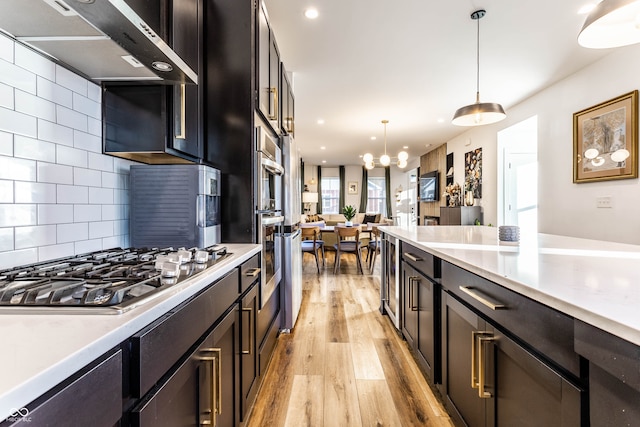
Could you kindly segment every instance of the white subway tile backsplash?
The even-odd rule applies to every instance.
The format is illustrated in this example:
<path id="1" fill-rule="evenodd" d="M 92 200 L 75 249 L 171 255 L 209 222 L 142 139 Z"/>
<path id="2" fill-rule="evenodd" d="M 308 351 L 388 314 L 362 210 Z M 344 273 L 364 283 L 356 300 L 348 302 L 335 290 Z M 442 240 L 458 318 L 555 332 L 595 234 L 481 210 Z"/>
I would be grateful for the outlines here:
<path id="1" fill-rule="evenodd" d="M 23 113 L 50 121 L 56 121 L 56 104 L 32 94 L 18 90 L 15 90 L 15 110 Z"/>
<path id="2" fill-rule="evenodd" d="M 15 181 L 15 203 L 26 203 L 49 204 L 56 204 L 56 185 L 54 184 L 31 182 Z"/>
<path id="3" fill-rule="evenodd" d="M 9 180 L 0 180 L 0 203 L 14 203 L 14 182 Z"/>
<path id="4" fill-rule="evenodd" d="M 113 222 L 113 233 L 114 235 L 118 235 L 127 234 L 129 229 L 129 221 L 127 220 L 117 220 Z"/>
<path id="5" fill-rule="evenodd" d="M 103 205 L 102 208 L 102 219 L 106 221 L 109 220 L 118 220 L 122 219 L 121 214 L 121 210 L 119 205 Z M 1 181 L 0 184 L 1 186 Z"/>
<path id="6" fill-rule="evenodd" d="M 14 156 L 17 157 L 33 160 L 37 160 L 54 163 L 56 159 L 56 144 L 18 135 L 15 135 L 14 140 Z"/>
<path id="7" fill-rule="evenodd" d="M 37 205 L 33 204 L 0 204 L 0 227 L 7 227 L 28 226 L 37 224 L 36 219 Z"/>
<path id="8" fill-rule="evenodd" d="M 124 190 L 114 189 L 114 203 L 117 204 L 129 204 L 129 192 L 128 190 Z"/>
<path id="9" fill-rule="evenodd" d="M 15 229 L 15 249 L 23 249 L 41 246 L 52 245 L 57 243 L 56 238 L 56 225 L 45 225 L 43 226 L 17 227 Z"/>
<path id="10" fill-rule="evenodd" d="M 102 187 L 107 188 L 122 188 L 120 187 L 119 186 L 119 174 L 108 172 L 102 172 Z"/>
<path id="11" fill-rule="evenodd" d="M 0 269 L 10 268 L 16 266 L 34 263 L 38 261 L 38 248 L 30 248 L 32 249 L 18 250 L 19 251 L 0 252 Z"/>
<path id="12" fill-rule="evenodd" d="M 13 134 L 4 132 L 0 132 L 0 155 L 5 156 L 13 156 Z"/>
<path id="13" fill-rule="evenodd" d="M 89 187 L 89 204 L 114 204 L 114 190 L 106 188 L 99 188 Z"/>
<path id="14" fill-rule="evenodd" d="M 102 221 L 98 222 L 89 222 L 89 238 L 91 239 L 108 237 L 113 235 L 114 227 L 114 221 Z"/>
<path id="15" fill-rule="evenodd" d="M 38 130 L 37 135 L 38 139 L 53 142 L 59 144 L 70 146 L 73 146 L 73 129 L 51 122 L 39 119 L 38 122 Z"/>
<path id="16" fill-rule="evenodd" d="M 73 243 L 66 243 L 66 244 L 38 247 L 38 261 L 42 261 L 60 258 L 74 255 L 74 247 Z"/>
<path id="17" fill-rule="evenodd" d="M 82 254 L 102 250 L 103 248 L 103 240 L 98 238 L 98 239 L 79 241 L 74 242 L 74 250 L 76 254 Z"/>
<path id="18" fill-rule="evenodd" d="M 37 118 L 26 114 L 0 107 L 0 130 L 17 134 L 34 137 L 37 137 Z"/>
<path id="19" fill-rule="evenodd" d="M 48 79 L 53 81 L 55 78 L 55 64 L 42 55 L 35 52 L 19 43 L 16 43 L 15 47 L 14 60 L 15 65 Z"/>
<path id="20" fill-rule="evenodd" d="M 102 122 L 101 120 L 97 120 L 90 117 L 88 117 L 88 133 L 89 133 L 98 137 L 102 137 Z"/>
<path id="21" fill-rule="evenodd" d="M 100 85 L 92 83 L 93 82 L 88 82 L 87 90 L 87 97 L 92 100 L 98 103 L 101 103 L 102 99 L 102 88 Z"/>
<path id="22" fill-rule="evenodd" d="M 4 60 L 13 64 L 14 60 L 14 41 L 10 38 L 5 36 L 0 33 L 0 59 Z"/>
<path id="23" fill-rule="evenodd" d="M 37 162 L 37 182 L 43 182 L 61 184 L 73 184 L 73 168 L 69 166 L 41 162 Z"/>
<path id="24" fill-rule="evenodd" d="M 80 185 L 92 187 L 102 187 L 102 172 L 88 169 L 74 168 L 74 185 Z"/>
<path id="25" fill-rule="evenodd" d="M 0 228 L 0 252 L 5 251 L 10 251 L 14 249 L 14 228 Z"/>
<path id="26" fill-rule="evenodd" d="M 89 151 L 96 153 L 102 153 L 102 140 L 100 136 L 92 135 L 91 133 L 87 133 L 75 130 L 73 132 L 73 143 L 74 147 Z"/>
<path id="27" fill-rule="evenodd" d="M 72 91 L 57 84 L 52 81 L 39 76 L 37 78 L 37 96 L 50 101 L 56 104 L 66 106 L 64 107 L 72 108 L 73 104 L 73 93 Z"/>
<path id="28" fill-rule="evenodd" d="M 65 146 L 59 145 L 58 144 L 56 152 L 56 163 L 64 165 L 74 166 L 79 167 L 86 168 L 88 164 L 87 151 Z"/>
<path id="29" fill-rule="evenodd" d="M 113 236 L 102 239 L 102 249 L 121 248 L 125 248 L 129 247 L 127 235 L 123 235 L 119 236 Z"/>
<path id="30" fill-rule="evenodd" d="M 101 214 L 102 210 L 100 205 L 74 205 L 73 208 L 73 221 L 77 223 L 78 222 L 87 222 L 92 221 L 101 220 Z"/>
<path id="31" fill-rule="evenodd" d="M 89 200 L 89 187 L 68 185 L 57 185 L 57 203 L 70 204 L 87 204 Z"/>
<path id="32" fill-rule="evenodd" d="M 75 93 L 74 92 L 73 99 L 73 109 L 78 112 L 90 117 L 97 119 L 101 119 L 101 104 L 88 98 Z"/>
<path id="33" fill-rule="evenodd" d="M 18 180 L 25 181 L 36 181 L 37 171 L 37 162 L 31 160 L 19 159 L 11 157 L 0 156 L 0 179 Z"/>
<path id="34" fill-rule="evenodd" d="M 0 107 L 4 107 L 11 110 L 15 109 L 14 94 L 14 87 L 0 83 Z"/>
<path id="35" fill-rule="evenodd" d="M 57 225 L 57 243 L 64 243 L 84 240 L 88 239 L 88 234 L 89 226 L 87 222 L 82 223 L 62 224 Z"/>
<path id="36" fill-rule="evenodd" d="M 89 168 L 91 169 L 104 171 L 109 172 L 114 172 L 114 157 L 109 156 L 100 154 L 93 153 L 89 153 Z"/>
<path id="37" fill-rule="evenodd" d="M 89 82 L 82 77 L 56 64 L 56 83 L 71 90 L 84 96 L 88 96 L 88 86 Z"/>
<path id="38" fill-rule="evenodd" d="M 34 94 L 36 93 L 36 74 L 35 74 L 4 60 L 0 60 L 0 82 L 4 83 L 15 88 Z"/>
<path id="39" fill-rule="evenodd" d="M 71 223 L 74 222 L 74 205 L 52 204 L 42 204 L 38 205 L 37 214 L 37 222 L 39 225 Z"/>
<path id="40" fill-rule="evenodd" d="M 88 128 L 87 116 L 83 114 L 62 106 L 57 106 L 56 109 L 57 118 L 56 122 L 61 125 L 65 126 L 82 131 L 87 132 Z"/>

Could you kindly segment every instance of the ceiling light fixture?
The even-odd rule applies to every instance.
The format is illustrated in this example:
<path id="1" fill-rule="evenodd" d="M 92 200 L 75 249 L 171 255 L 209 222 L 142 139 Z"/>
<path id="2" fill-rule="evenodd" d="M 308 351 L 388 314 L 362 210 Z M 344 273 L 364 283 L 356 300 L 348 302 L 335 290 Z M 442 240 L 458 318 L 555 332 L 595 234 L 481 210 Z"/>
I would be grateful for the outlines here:
<path id="1" fill-rule="evenodd" d="M 479 70 L 480 66 L 479 53 L 479 45 L 480 31 L 479 20 L 487 14 L 485 10 L 480 9 L 475 11 L 471 14 L 471 19 L 477 20 L 477 49 L 476 98 L 476 103 L 462 107 L 456 111 L 452 120 L 452 124 L 459 126 L 474 126 L 494 123 L 504 119 L 506 115 L 502 106 L 497 103 L 480 103 L 479 86 Z"/>
<path id="2" fill-rule="evenodd" d="M 387 120 L 382 120 L 381 122 L 384 126 L 384 154 L 378 159 L 380 164 L 383 166 L 389 166 L 391 162 L 391 157 L 387 154 L 386 143 L 386 128 L 389 121 Z M 396 163 L 399 168 L 403 168 L 407 166 L 408 153 L 404 151 L 400 151 L 397 156 L 397 163 Z M 375 159 L 371 153 L 366 153 L 362 156 L 366 168 L 370 170 L 375 167 Z"/>
<path id="3" fill-rule="evenodd" d="M 304 13 L 306 18 L 311 19 L 316 19 L 319 15 L 318 10 L 314 8 L 308 8 L 310 9 L 306 9 Z"/>
<path id="4" fill-rule="evenodd" d="M 578 43 L 582 46 L 588 48 L 607 48 L 624 46 L 640 42 L 640 0 L 604 0 L 596 5 L 587 17 L 583 26 L 578 36 Z"/>

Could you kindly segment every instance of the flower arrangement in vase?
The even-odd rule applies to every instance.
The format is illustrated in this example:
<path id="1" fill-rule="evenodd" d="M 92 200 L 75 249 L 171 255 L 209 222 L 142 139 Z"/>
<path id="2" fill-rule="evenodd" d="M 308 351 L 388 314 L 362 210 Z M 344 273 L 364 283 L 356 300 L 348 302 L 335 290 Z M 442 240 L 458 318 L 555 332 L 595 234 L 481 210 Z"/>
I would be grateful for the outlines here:
<path id="1" fill-rule="evenodd" d="M 343 211 L 342 212 L 346 220 L 345 225 L 348 226 L 352 226 L 353 224 L 352 220 L 356 215 L 357 211 L 355 207 L 351 205 L 348 205 L 343 207 Z"/>

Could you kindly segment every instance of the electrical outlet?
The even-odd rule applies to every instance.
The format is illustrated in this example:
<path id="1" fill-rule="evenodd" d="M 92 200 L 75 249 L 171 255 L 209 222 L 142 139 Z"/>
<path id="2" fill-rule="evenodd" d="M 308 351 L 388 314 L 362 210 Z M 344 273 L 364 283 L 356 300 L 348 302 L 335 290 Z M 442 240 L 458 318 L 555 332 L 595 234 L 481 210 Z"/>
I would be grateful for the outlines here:
<path id="1" fill-rule="evenodd" d="M 611 196 L 604 196 L 600 197 L 596 197 L 596 208 L 612 208 L 612 200 Z"/>

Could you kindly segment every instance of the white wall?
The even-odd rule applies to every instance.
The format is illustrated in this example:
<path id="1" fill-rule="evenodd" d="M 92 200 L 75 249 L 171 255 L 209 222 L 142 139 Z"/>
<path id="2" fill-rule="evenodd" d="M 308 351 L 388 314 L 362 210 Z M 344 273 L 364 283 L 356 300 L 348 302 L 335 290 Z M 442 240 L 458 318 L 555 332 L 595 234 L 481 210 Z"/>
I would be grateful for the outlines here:
<path id="1" fill-rule="evenodd" d="M 4 268 L 91 251 L 120 246 L 128 247 L 128 184 L 129 162 L 102 155 L 101 88 L 5 37 L 0 34 L 0 268 Z"/>
<path id="2" fill-rule="evenodd" d="M 640 244 L 640 181 L 636 179 L 573 184 L 573 113 L 640 88 L 640 44 L 612 50 L 608 56 L 575 74 L 542 91 L 523 102 L 507 110 L 507 119 L 497 124 L 473 128 L 448 142 L 448 152 L 454 152 L 455 181 L 462 183 L 464 179 L 464 153 L 474 148 L 483 147 L 483 197 L 479 204 L 483 207 L 485 223 L 497 224 L 497 132 L 534 115 L 538 115 L 539 198 L 539 232 Z M 596 209 L 595 198 L 610 195 L 613 205 L 612 209 Z"/>

